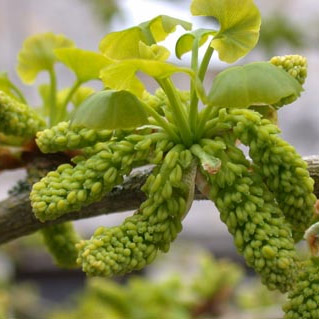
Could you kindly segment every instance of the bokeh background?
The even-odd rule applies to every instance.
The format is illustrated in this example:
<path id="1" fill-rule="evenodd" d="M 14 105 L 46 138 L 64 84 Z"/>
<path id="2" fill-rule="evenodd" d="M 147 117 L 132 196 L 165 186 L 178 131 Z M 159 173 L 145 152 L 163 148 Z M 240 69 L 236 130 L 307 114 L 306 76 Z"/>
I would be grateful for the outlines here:
<path id="1" fill-rule="evenodd" d="M 17 53 L 20 49 L 25 38 L 36 33 L 51 31 L 55 33 L 62 33 L 74 40 L 78 47 L 91 50 L 97 50 L 99 42 L 108 31 L 123 29 L 152 18 L 161 13 L 192 21 L 195 27 L 209 27 L 214 21 L 197 17 L 191 17 L 189 10 L 190 0 L 73 0 L 0 0 L 0 71 L 7 71 L 11 79 L 22 88 L 31 104 L 37 106 L 40 102 L 35 88 L 22 86 L 15 72 Z M 263 16 L 263 21 L 259 43 L 249 56 L 239 61 L 238 64 L 261 60 L 269 60 L 273 55 L 299 54 L 308 57 L 308 76 L 301 99 L 281 110 L 279 114 L 279 121 L 283 137 L 296 147 L 302 155 L 319 154 L 319 75 L 319 3 L 313 0 L 279 0 L 273 1 L 255 0 Z M 61 302 L 73 292 L 78 291 L 83 286 L 84 276 L 78 272 L 61 272 L 55 268 L 50 258 L 44 251 L 36 249 L 21 249 L 29 246 L 19 239 L 6 250 L 14 255 L 15 261 L 7 257 L 9 252 L 3 253 L 0 269 L 0 273 L 14 274 L 18 281 L 32 280 L 38 282 L 40 295 L 50 302 Z M 232 240 L 225 227 L 219 220 L 218 213 L 211 203 L 204 201 L 195 203 L 184 222 L 184 229 L 171 250 L 180 245 L 194 245 L 193 251 L 203 248 L 219 257 L 227 257 L 242 263 L 235 251 Z M 120 223 L 129 213 L 117 214 L 89 219 L 76 222 L 76 226 L 84 236 L 89 236 L 97 225 L 114 225 Z M 0 199 L 5 198 L 8 190 L 19 178 L 23 178 L 23 169 L 0 174 Z M 63 88 L 71 84 L 74 77 L 59 65 L 59 87 Z M 227 66 L 215 57 L 212 61 L 207 80 Z M 174 53 L 174 44 L 180 32 L 170 37 L 165 43 Z M 187 89 L 188 84 L 184 77 L 174 78 L 182 89 Z M 176 63 L 186 64 L 190 61 L 187 56 L 180 61 L 172 55 L 170 60 Z M 46 80 L 46 75 L 41 75 L 37 81 L 39 84 Z M 169 268 L 178 261 L 169 262 L 165 268 Z M 154 83 L 149 83 L 150 90 L 154 90 Z M 190 249 L 187 254 L 193 255 Z"/>

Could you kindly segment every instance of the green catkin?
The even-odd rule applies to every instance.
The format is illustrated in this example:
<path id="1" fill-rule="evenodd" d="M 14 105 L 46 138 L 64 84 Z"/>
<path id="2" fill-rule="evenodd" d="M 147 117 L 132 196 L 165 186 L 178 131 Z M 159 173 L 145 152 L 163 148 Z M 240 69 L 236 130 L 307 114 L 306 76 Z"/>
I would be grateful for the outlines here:
<path id="1" fill-rule="evenodd" d="M 253 169 L 261 175 L 268 188 L 275 196 L 280 208 L 291 225 L 293 231 L 293 235 L 296 241 L 301 239 L 305 231 L 311 224 L 314 214 L 314 205 L 316 201 L 316 197 L 313 193 L 313 180 L 309 175 L 306 163 L 290 144 L 283 140 L 278 135 L 279 131 L 278 127 L 272 124 L 267 119 L 261 119 L 259 114 L 250 110 L 231 110 L 223 121 L 231 122 L 233 127 L 233 132 L 239 140 L 250 148 L 249 154 L 254 164 Z M 223 113 L 222 117 L 226 116 Z"/>
<path id="2" fill-rule="evenodd" d="M 146 91 L 144 91 L 144 94 L 142 98 L 143 102 L 147 104 L 157 111 L 161 113 L 161 109 L 164 104 L 165 104 L 164 97 L 157 96 L 157 94 L 155 94 L 153 95 Z"/>
<path id="3" fill-rule="evenodd" d="M 298 55 L 286 55 L 284 56 L 277 56 L 273 57 L 270 61 L 270 63 L 280 68 L 281 68 L 287 72 L 293 77 L 302 85 L 304 84 L 307 76 L 307 60 L 305 57 Z"/>
<path id="4" fill-rule="evenodd" d="M 36 137 L 37 137 L 36 141 L 40 149 L 44 153 L 52 153 L 65 150 L 69 150 L 78 149 L 92 145 L 94 145 L 99 142 L 108 141 L 112 136 L 112 131 L 108 130 L 96 130 L 85 128 L 70 128 L 70 122 L 61 122 L 57 124 L 57 125 L 39 132 L 37 133 Z"/>
<path id="5" fill-rule="evenodd" d="M 116 185 L 122 182 L 123 176 L 129 174 L 133 167 L 145 159 L 155 146 L 157 142 L 156 137 L 163 139 L 166 135 L 153 135 L 152 145 L 145 149 L 135 150 L 138 143 L 129 141 L 129 137 L 121 141 L 112 142 L 111 140 L 105 148 L 88 158 L 81 156 L 77 156 L 72 160 L 77 164 L 74 167 L 70 164 L 64 164 L 59 166 L 56 171 L 51 171 L 43 178 L 39 182 L 34 184 L 30 196 L 33 212 L 40 221 L 53 220 L 69 212 L 80 210 L 81 208 L 99 200 Z M 148 139 L 148 135 L 143 138 Z"/>
<path id="6" fill-rule="evenodd" d="M 139 151 L 144 151 L 149 150 L 147 158 L 141 158 L 140 161 L 135 161 L 135 167 L 151 164 L 158 164 L 162 159 L 165 153 L 171 149 L 175 145 L 171 140 L 170 142 L 168 135 L 162 132 L 158 132 L 156 133 L 152 133 L 147 136 L 140 133 L 139 135 L 134 133 L 126 136 L 126 143 L 124 143 L 119 147 L 123 150 L 130 148 L 129 143 L 135 143 L 134 150 Z M 82 148 L 82 154 L 71 160 L 74 162 L 81 160 L 86 159 L 104 150 L 109 151 L 111 146 L 115 140 L 113 138 L 112 141 L 102 142 L 97 143 L 93 146 Z"/>
<path id="7" fill-rule="evenodd" d="M 169 101 L 164 91 L 160 88 L 155 91 L 155 97 L 162 101 L 162 105 L 168 105 L 169 103 Z M 180 99 L 183 104 L 188 104 L 190 100 L 190 93 L 189 91 L 185 91 L 179 90 L 177 89 L 178 94 Z"/>
<path id="8" fill-rule="evenodd" d="M 147 264 L 151 263 L 154 259 L 159 251 L 167 252 L 171 243 L 182 229 L 181 219 L 190 206 L 188 204 L 190 199 L 192 185 L 186 181 L 183 182 L 183 176 L 188 175 L 190 168 L 182 169 L 182 175 L 176 172 L 176 167 L 182 168 L 179 161 L 183 150 L 183 145 L 177 145 L 167 153 L 162 165 L 157 167 L 153 173 L 147 180 L 142 190 L 147 194 L 147 200 L 143 202 L 139 210 L 132 216 L 127 218 L 122 225 L 110 228 L 104 227 L 98 228 L 90 240 L 83 241 L 78 244 L 79 254 L 78 262 L 87 274 L 95 276 L 109 276 L 122 274 L 143 268 Z"/>
<path id="9" fill-rule="evenodd" d="M 153 141 L 162 140 L 169 145 L 171 149 L 173 143 L 168 141 L 168 135 L 162 131 L 155 133 L 149 128 L 145 128 L 143 129 L 131 130 L 127 132 L 123 132 L 113 131 L 113 135 L 111 140 L 108 140 L 104 142 L 99 142 L 93 145 L 85 147 L 81 149 L 83 156 L 87 158 L 92 156 L 103 150 L 109 150 L 110 141 L 111 143 L 125 139 L 127 141 L 126 144 L 129 142 L 131 143 L 138 144 L 139 142 L 146 143 L 141 141 L 143 141 L 146 139 Z M 138 150 L 140 145 L 136 145 L 135 149 Z M 126 146 L 122 144 L 121 148 L 126 148 Z"/>
<path id="10" fill-rule="evenodd" d="M 77 258 L 77 253 L 76 244 L 81 240 L 77 233 L 74 229 L 71 222 L 66 222 L 64 223 L 50 226 L 43 229 L 41 231 L 45 244 L 53 257 L 57 265 L 64 268 L 74 268 L 78 266 L 76 262 Z"/>
<path id="11" fill-rule="evenodd" d="M 302 266 L 298 275 L 296 284 L 288 296 L 288 301 L 284 304 L 283 309 L 285 313 L 284 319 L 319 319 L 319 262 L 317 257 L 312 257 L 312 259 L 305 261 Z"/>
<path id="12" fill-rule="evenodd" d="M 287 291 L 293 286 L 296 269 L 296 255 L 294 244 L 289 225 L 285 221 L 281 211 L 277 205 L 273 195 L 269 191 L 258 174 L 251 171 L 250 163 L 246 159 L 242 151 L 237 148 L 234 141 L 218 138 L 211 142 L 219 141 L 226 144 L 228 149 L 210 153 L 214 156 L 219 158 L 222 162 L 220 171 L 214 175 L 208 175 L 205 171 L 201 171 L 206 177 L 210 186 L 209 196 L 215 203 L 221 215 L 221 219 L 227 226 L 229 231 L 234 237 L 234 241 L 238 250 L 244 257 L 248 265 L 254 268 L 261 277 L 264 284 L 271 290 L 277 289 L 283 292 Z"/>
<path id="13" fill-rule="evenodd" d="M 4 134 L 16 136 L 29 138 L 34 136 L 36 132 L 43 129 L 46 125 L 44 120 L 29 106 L 18 101 L 4 93 L 5 92 L 0 91 L 0 132 L 3 132 Z"/>
<path id="14" fill-rule="evenodd" d="M 285 56 L 276 56 L 271 59 L 270 63 L 282 69 L 288 73 L 294 78 L 302 85 L 303 85 L 307 76 L 307 61 L 305 57 L 298 55 L 287 55 Z M 285 105 L 293 103 L 299 96 L 292 95 L 282 99 L 277 103 L 273 105 L 277 109 Z"/>

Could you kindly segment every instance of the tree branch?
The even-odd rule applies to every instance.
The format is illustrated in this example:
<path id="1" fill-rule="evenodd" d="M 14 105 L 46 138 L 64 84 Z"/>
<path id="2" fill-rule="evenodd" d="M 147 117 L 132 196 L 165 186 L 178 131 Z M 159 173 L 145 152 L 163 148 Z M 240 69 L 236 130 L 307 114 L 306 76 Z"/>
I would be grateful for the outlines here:
<path id="1" fill-rule="evenodd" d="M 36 219 L 32 211 L 29 199 L 29 190 L 25 190 L 10 196 L 6 199 L 0 202 L 0 245 L 7 242 L 32 233 L 47 226 L 64 222 L 97 216 L 137 209 L 145 198 L 145 194 L 141 191 L 141 187 L 144 183 L 147 177 L 151 173 L 151 169 L 136 172 L 126 179 L 122 185 L 116 187 L 100 201 L 87 206 L 78 211 L 67 214 L 53 221 L 42 223 Z M 303 158 L 308 164 L 308 168 L 311 176 L 315 181 L 315 194 L 319 198 L 319 156 L 312 156 Z M 195 200 L 202 200 L 206 198 L 197 191 L 195 195 Z"/>

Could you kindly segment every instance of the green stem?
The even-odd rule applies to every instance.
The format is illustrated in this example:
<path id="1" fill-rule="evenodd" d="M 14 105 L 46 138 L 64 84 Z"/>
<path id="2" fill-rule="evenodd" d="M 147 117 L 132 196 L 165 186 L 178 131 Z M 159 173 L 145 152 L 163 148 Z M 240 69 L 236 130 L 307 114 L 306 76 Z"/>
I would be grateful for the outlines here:
<path id="1" fill-rule="evenodd" d="M 200 66 L 198 75 L 200 80 L 203 81 L 208 68 L 209 63 L 214 51 L 214 49 L 209 45 L 206 51 Z"/>
<path id="2" fill-rule="evenodd" d="M 218 116 L 220 111 L 220 107 L 216 107 L 211 109 L 213 110 L 209 113 L 208 118 L 209 118 L 205 123 L 205 125 L 203 129 L 203 136 L 210 136 L 214 134 L 217 134 L 218 131 L 223 130 L 229 130 L 230 128 L 229 124 L 223 123 L 223 124 L 219 122 Z"/>
<path id="3" fill-rule="evenodd" d="M 203 81 L 205 77 L 208 67 L 210 61 L 214 51 L 214 49 L 209 45 L 206 51 L 200 66 L 199 69 L 198 76 L 200 81 Z M 199 115 L 199 119 L 197 120 L 198 124 L 196 128 L 195 135 L 196 140 L 200 138 L 202 136 L 205 123 L 207 119 L 207 117 L 210 113 L 211 109 L 206 112 L 206 111 L 208 107 L 206 106 L 204 113 L 205 114 Z"/>
<path id="4" fill-rule="evenodd" d="M 71 100 L 73 96 L 78 89 L 82 84 L 82 82 L 78 80 L 76 80 L 70 89 L 70 90 L 63 103 L 60 110 L 59 111 L 58 121 L 62 121 L 64 118 L 66 113 L 67 107 L 67 106 Z"/>
<path id="5" fill-rule="evenodd" d="M 180 99 L 173 84 L 169 78 L 164 79 L 157 79 L 157 81 L 164 91 L 169 99 L 171 108 L 175 123 L 181 133 L 181 137 L 183 141 L 186 146 L 190 146 L 192 143 L 192 136 L 190 128 L 188 125 L 186 113 L 183 107 Z"/>
<path id="6" fill-rule="evenodd" d="M 53 67 L 48 70 L 50 78 L 50 115 L 49 113 L 50 121 L 50 126 L 52 126 L 56 124 L 55 122 L 56 114 L 56 108 L 57 90 L 57 84 L 56 75 L 54 70 Z"/>
<path id="7" fill-rule="evenodd" d="M 12 83 L 10 83 L 10 86 L 12 89 L 16 94 L 18 96 L 22 103 L 27 104 L 27 102 L 23 94 L 18 87 L 17 87 Z"/>
<path id="8" fill-rule="evenodd" d="M 145 109 L 147 113 L 153 117 L 159 126 L 161 126 L 171 137 L 175 142 L 179 143 L 180 141 L 180 139 L 176 132 L 170 127 L 168 122 L 166 122 L 164 118 L 159 115 L 152 107 L 147 104 L 142 102 Z"/>
<path id="9" fill-rule="evenodd" d="M 196 138 L 198 138 L 199 139 L 202 135 L 206 126 L 206 122 L 212 118 L 209 116 L 213 110 L 214 105 L 210 104 L 205 107 L 199 115 L 199 121 L 198 130 L 196 133 Z"/>
<path id="10" fill-rule="evenodd" d="M 198 101 L 199 101 L 198 97 L 196 93 L 195 84 L 193 80 L 191 80 L 191 91 L 190 89 L 191 94 L 190 105 L 189 118 L 188 120 L 190 128 L 192 132 L 196 132 L 196 129 L 198 117 Z M 195 76 L 197 75 L 198 67 L 198 50 L 199 48 L 198 41 L 195 40 L 193 44 L 192 53 L 191 63 L 191 67 L 195 74 Z"/>

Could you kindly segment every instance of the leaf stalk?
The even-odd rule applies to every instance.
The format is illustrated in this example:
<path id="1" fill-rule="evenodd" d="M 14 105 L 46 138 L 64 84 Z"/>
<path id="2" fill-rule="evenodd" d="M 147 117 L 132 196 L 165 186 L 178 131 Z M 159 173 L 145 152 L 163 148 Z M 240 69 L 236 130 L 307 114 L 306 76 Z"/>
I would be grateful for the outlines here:
<path id="1" fill-rule="evenodd" d="M 156 79 L 166 94 L 170 102 L 175 123 L 179 129 L 180 133 L 181 133 L 181 137 L 185 146 L 190 146 L 193 140 L 190 128 L 188 124 L 187 119 L 186 113 L 183 107 L 180 99 L 173 84 L 169 78 L 164 79 Z"/>
<path id="2" fill-rule="evenodd" d="M 55 72 L 53 67 L 48 70 L 50 79 L 50 111 L 49 118 L 50 122 L 49 123 L 50 127 L 56 124 L 56 112 L 57 88 L 57 81 Z"/>

